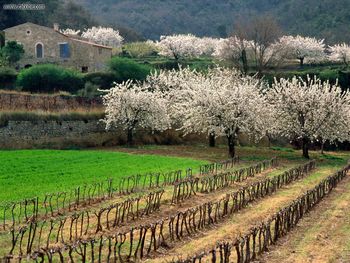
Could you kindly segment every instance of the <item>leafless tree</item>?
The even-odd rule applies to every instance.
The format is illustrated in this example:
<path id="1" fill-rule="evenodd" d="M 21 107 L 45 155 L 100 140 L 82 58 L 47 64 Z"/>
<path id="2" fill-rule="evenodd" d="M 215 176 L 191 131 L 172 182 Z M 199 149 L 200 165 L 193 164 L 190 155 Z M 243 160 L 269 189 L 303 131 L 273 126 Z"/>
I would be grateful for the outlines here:
<path id="1" fill-rule="evenodd" d="M 234 25 L 234 29 L 233 34 L 243 41 L 246 40 L 250 41 L 252 47 L 250 47 L 255 66 L 260 75 L 264 69 L 269 66 L 274 62 L 276 62 L 277 54 L 279 52 L 278 48 L 274 48 L 274 44 L 279 37 L 281 36 L 282 32 L 276 20 L 272 16 L 268 15 L 260 15 L 262 16 L 257 16 L 249 20 L 245 17 L 241 17 L 237 19 Z M 243 67 L 246 69 L 243 71 L 247 71 L 248 67 L 248 62 L 247 56 L 249 56 L 247 49 L 242 49 L 242 57 Z"/>

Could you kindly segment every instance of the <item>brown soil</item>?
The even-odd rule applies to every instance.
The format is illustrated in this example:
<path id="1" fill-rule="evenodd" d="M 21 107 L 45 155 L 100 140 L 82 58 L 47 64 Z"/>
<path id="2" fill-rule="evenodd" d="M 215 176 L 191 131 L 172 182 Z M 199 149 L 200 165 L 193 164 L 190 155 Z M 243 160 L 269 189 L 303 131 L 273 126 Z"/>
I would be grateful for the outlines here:
<path id="1" fill-rule="evenodd" d="M 322 169 L 312 174 L 317 174 L 317 176 L 308 176 L 282 189 L 270 197 L 258 201 L 254 203 L 249 207 L 243 210 L 238 213 L 234 214 L 222 223 L 212 227 L 207 231 L 203 231 L 196 236 L 192 236 L 189 238 L 185 238 L 180 242 L 169 244 L 170 248 L 168 249 L 162 249 L 152 256 L 155 258 L 145 260 L 148 262 L 168 262 L 175 258 L 179 257 L 183 258 L 194 255 L 203 251 L 209 250 L 214 247 L 217 241 L 226 240 L 232 240 L 240 234 L 247 232 L 250 228 L 271 216 L 283 207 L 287 205 L 293 200 L 303 193 L 317 184 L 324 178 L 331 174 L 330 169 Z"/>
<path id="2" fill-rule="evenodd" d="M 350 263 L 350 175 L 323 201 L 300 222 L 297 228 L 284 238 L 280 240 L 276 246 L 258 262 L 265 263 L 278 263 L 282 262 L 287 263 Z"/>

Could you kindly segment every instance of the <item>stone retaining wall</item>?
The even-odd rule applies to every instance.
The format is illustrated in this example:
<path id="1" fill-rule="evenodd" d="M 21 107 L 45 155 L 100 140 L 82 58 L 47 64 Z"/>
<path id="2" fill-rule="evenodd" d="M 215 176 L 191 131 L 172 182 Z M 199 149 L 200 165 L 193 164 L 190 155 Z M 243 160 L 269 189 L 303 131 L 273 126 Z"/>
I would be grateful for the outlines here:
<path id="1" fill-rule="evenodd" d="M 102 102 L 102 98 L 96 98 L 92 99 L 81 97 L 58 95 L 34 95 L 30 94 L 10 93 L 0 93 L 0 111 L 37 111 L 50 111 L 54 112 L 71 111 L 78 110 L 82 109 L 86 111 L 92 111 L 103 108 Z"/>
<path id="2" fill-rule="evenodd" d="M 41 148 L 53 148 L 60 149 L 76 147 L 81 148 L 106 146 L 125 145 L 126 141 L 126 132 L 122 130 L 116 129 L 107 132 L 103 123 L 97 120 L 88 120 L 60 121 L 52 120 L 46 121 L 42 120 L 34 121 L 19 121 L 9 120 L 0 127 L 0 149 L 18 149 Z M 174 144 L 202 142 L 206 142 L 205 136 L 191 135 L 183 137 L 177 132 L 173 130 L 153 133 L 147 130 L 137 130 L 134 136 L 134 140 L 136 144 Z"/>

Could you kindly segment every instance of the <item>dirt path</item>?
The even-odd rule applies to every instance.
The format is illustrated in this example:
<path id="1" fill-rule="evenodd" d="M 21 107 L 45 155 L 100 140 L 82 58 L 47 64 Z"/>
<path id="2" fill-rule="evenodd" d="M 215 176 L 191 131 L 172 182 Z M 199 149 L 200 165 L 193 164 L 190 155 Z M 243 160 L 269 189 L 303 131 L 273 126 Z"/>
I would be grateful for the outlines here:
<path id="1" fill-rule="evenodd" d="M 301 221 L 296 229 L 279 241 L 276 247 L 262 258 L 259 262 L 264 263 L 278 263 L 282 262 L 287 263 L 350 263 L 350 174 L 334 191 Z"/>
<path id="2" fill-rule="evenodd" d="M 310 175 L 280 190 L 275 194 L 270 197 L 261 200 L 252 204 L 252 205 L 238 213 L 234 214 L 224 222 L 202 232 L 195 236 L 181 240 L 183 241 L 170 244 L 170 249 L 163 249 L 158 251 L 154 258 L 146 260 L 148 262 L 168 262 L 175 258 L 181 257 L 185 258 L 188 256 L 208 250 L 215 246 L 216 242 L 220 240 L 232 240 L 238 235 L 247 231 L 253 226 L 259 223 L 273 214 L 296 198 L 300 195 L 337 170 L 336 168 L 326 167 L 322 167 Z"/>

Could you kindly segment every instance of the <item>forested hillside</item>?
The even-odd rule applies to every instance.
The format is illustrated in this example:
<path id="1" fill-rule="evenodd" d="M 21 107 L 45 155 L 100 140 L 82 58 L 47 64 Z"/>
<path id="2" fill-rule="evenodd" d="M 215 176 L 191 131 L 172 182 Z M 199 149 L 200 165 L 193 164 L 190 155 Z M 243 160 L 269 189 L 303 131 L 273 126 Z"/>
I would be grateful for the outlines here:
<path id="1" fill-rule="evenodd" d="M 90 15 L 90 13 L 81 6 L 71 1 L 65 2 L 62 0 L 45 0 L 45 9 L 32 11 L 26 10 L 27 11 L 19 10 L 4 10 L 2 7 L 0 10 L 0 30 L 13 26 L 26 22 L 31 22 L 47 26 L 52 26 L 53 23 L 59 23 L 63 28 L 67 27 L 80 28 L 89 27 L 94 25 L 98 22 Z M 15 0 L 10 2 L 13 4 L 19 4 L 23 2 L 19 0 Z M 43 1 L 27 1 L 30 3 L 43 3 Z M 8 5 L 8 1 L 5 1 Z"/>
<path id="2" fill-rule="evenodd" d="M 286 33 L 308 35 L 326 38 L 328 42 L 339 41 L 350 41 L 350 0 L 268 0 L 190 0 L 154 0 L 150 1 L 138 0 L 76 0 L 91 12 L 96 18 L 104 22 L 123 25 L 131 28 L 148 38 L 157 39 L 161 34 L 184 33 L 193 33 L 197 35 L 224 36 L 232 30 L 232 24 L 239 15 L 248 17 L 264 13 L 269 13 L 276 17 Z"/>

